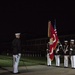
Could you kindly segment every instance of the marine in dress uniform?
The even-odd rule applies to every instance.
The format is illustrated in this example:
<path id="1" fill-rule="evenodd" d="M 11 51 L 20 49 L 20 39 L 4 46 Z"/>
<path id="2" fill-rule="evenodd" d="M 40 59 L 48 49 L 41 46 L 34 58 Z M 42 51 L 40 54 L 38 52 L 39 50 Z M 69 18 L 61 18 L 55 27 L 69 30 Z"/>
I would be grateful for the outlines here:
<path id="1" fill-rule="evenodd" d="M 20 33 L 15 33 L 15 37 L 16 37 L 12 42 L 13 54 L 13 72 L 14 74 L 19 73 L 18 70 L 19 61 L 21 56 L 21 46 Z"/>
<path id="2" fill-rule="evenodd" d="M 71 67 L 75 69 L 75 48 L 74 39 L 71 39 L 70 42 L 70 50 L 71 62 Z"/>
<path id="3" fill-rule="evenodd" d="M 60 53 L 62 49 L 62 46 L 58 40 L 58 43 L 56 49 L 57 50 L 54 50 L 55 59 L 56 63 L 56 66 L 59 67 L 60 65 Z"/>
<path id="4" fill-rule="evenodd" d="M 51 62 L 50 55 L 49 45 L 50 45 L 48 41 L 47 46 L 47 50 L 46 48 L 47 54 L 47 65 L 50 66 L 51 66 Z"/>
<path id="5" fill-rule="evenodd" d="M 53 37 L 52 39 L 51 37 L 48 43 L 47 56 L 47 65 L 49 65 L 50 67 L 51 63 L 51 62 L 53 58 L 52 56 L 53 52 L 53 44 L 56 40 L 55 38 L 53 41 Z"/>
<path id="6" fill-rule="evenodd" d="M 64 67 L 67 68 L 68 66 L 68 62 L 69 52 L 69 48 L 68 41 L 66 39 L 64 42 L 63 53 L 64 51 Z"/>

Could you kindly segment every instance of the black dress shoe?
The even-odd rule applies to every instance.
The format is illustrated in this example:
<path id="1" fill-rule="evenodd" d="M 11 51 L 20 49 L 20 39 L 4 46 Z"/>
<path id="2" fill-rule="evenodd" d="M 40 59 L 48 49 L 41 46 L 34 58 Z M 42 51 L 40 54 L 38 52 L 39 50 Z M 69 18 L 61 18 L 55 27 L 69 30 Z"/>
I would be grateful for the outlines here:
<path id="1" fill-rule="evenodd" d="M 18 73 L 12 73 L 15 74 L 20 74 L 20 72 L 16 72 Z"/>
<path id="2" fill-rule="evenodd" d="M 46 66 L 50 66 L 52 65 L 48 65 Z"/>
<path id="3" fill-rule="evenodd" d="M 75 68 L 71 68 L 74 69 L 75 69 Z"/>

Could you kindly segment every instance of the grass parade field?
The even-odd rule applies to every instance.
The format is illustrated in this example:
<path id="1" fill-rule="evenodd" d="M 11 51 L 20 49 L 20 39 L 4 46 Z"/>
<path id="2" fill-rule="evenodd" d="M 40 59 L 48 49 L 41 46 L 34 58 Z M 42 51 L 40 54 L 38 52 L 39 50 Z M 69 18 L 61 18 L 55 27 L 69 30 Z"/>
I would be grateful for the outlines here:
<path id="1" fill-rule="evenodd" d="M 20 63 L 19 66 L 20 66 L 19 69 L 20 74 L 16 74 L 19 75 L 34 75 L 32 74 L 37 75 L 64 75 L 62 74 L 67 75 L 75 75 L 75 69 L 72 69 L 70 63 L 68 68 L 64 68 L 63 63 L 63 59 L 62 61 L 63 57 L 61 57 L 61 66 L 60 67 L 56 67 L 55 65 L 55 61 L 56 60 L 52 61 L 52 65 L 51 66 L 47 66 L 46 61 L 47 63 L 46 57 L 21 57 Z M 13 68 L 12 67 L 12 56 L 8 56 L 0 55 L 0 75 L 13 75 L 12 72 Z"/>
<path id="2" fill-rule="evenodd" d="M 20 61 L 19 66 L 25 66 L 38 65 L 45 65 L 46 63 L 46 57 L 21 57 Z M 12 60 L 12 56 L 8 56 L 0 55 L 0 66 L 3 67 L 11 67 L 13 62 Z"/>

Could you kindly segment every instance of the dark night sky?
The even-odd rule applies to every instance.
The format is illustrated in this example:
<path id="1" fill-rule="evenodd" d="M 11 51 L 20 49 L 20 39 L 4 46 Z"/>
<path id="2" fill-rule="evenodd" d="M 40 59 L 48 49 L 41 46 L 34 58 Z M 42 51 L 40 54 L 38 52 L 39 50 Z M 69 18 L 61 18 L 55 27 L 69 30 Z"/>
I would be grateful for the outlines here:
<path id="1" fill-rule="evenodd" d="M 21 37 L 25 38 L 30 37 L 28 36 L 33 37 L 31 36 L 39 38 L 42 37 L 47 37 L 47 28 L 48 28 L 47 26 L 48 20 L 51 20 L 53 25 L 54 23 L 54 19 L 56 19 L 56 23 L 58 34 L 59 35 L 75 34 L 75 5 L 73 1 L 72 0 L 70 1 L 66 0 L 68 1 L 63 0 L 61 1 L 62 0 L 49 1 L 49 2 L 45 0 L 46 1 L 25 1 L 27 0 L 23 1 L 20 0 L 16 1 L 17 0 L 13 1 L 15 0 L 11 1 L 12 0 L 8 1 L 7 0 L 3 2 L 0 2 L 1 3 L 0 10 L 1 14 L 0 12 L 0 19 L 1 17 L 0 24 L 0 40 L 7 40 L 11 39 L 10 40 L 14 37 L 14 33 L 17 32 L 21 32 L 23 36 Z"/>

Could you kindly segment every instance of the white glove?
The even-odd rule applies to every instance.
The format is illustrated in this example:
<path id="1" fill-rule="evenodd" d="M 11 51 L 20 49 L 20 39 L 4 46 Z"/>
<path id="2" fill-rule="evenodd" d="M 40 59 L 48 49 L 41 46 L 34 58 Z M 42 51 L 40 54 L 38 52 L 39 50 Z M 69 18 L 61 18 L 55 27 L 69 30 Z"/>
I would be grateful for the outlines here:
<path id="1" fill-rule="evenodd" d="M 71 51 L 74 49 L 70 48 Z"/>

